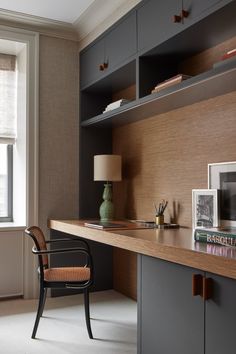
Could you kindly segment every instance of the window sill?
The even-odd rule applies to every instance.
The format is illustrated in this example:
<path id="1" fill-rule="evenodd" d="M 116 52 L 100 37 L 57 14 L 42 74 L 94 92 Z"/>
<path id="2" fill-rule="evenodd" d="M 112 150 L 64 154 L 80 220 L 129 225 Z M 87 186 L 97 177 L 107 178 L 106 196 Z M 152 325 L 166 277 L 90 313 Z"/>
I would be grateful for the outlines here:
<path id="1" fill-rule="evenodd" d="M 26 226 L 17 224 L 18 223 L 10 222 L 1 222 L 0 225 L 0 232 L 7 231 L 12 231 L 10 230 L 17 231 L 21 231 L 25 230 Z"/>

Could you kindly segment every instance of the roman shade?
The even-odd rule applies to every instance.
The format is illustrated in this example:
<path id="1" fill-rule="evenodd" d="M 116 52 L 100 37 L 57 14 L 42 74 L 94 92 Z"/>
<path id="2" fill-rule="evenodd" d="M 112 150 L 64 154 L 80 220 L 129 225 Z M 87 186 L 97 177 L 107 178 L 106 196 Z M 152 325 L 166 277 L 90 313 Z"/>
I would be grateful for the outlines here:
<path id="1" fill-rule="evenodd" d="M 0 54 L 0 144 L 14 144 L 16 139 L 16 84 L 16 56 L 12 55 Z"/>

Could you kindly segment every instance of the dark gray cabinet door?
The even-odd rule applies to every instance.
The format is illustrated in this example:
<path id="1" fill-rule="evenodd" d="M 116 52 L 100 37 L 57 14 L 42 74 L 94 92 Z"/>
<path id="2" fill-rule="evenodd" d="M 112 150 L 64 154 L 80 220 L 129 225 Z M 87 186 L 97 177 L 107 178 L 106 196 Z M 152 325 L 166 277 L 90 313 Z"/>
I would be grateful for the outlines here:
<path id="1" fill-rule="evenodd" d="M 91 46 L 89 46 L 86 50 L 81 53 L 80 58 L 80 72 L 81 86 L 82 88 L 87 85 L 98 79 L 102 78 L 103 74 L 103 71 L 100 71 L 99 66 L 104 63 L 105 59 L 105 43 L 103 38 L 96 42 Z"/>
<path id="2" fill-rule="evenodd" d="M 136 12 L 132 12 L 129 16 L 127 16 L 117 24 L 112 27 L 101 39 L 97 41 L 91 46 L 81 53 L 80 60 L 81 88 L 82 88 L 106 76 L 136 53 L 137 52 L 136 21 Z M 99 66 L 104 63 L 108 63 L 108 67 L 102 71 L 100 70 Z"/>
<path id="3" fill-rule="evenodd" d="M 185 21 L 187 26 L 188 25 L 189 25 L 197 21 L 198 21 L 199 18 L 203 18 L 216 10 L 221 7 L 222 7 L 233 0 L 185 0 L 184 3 L 184 9 L 185 9 L 189 12 L 189 16 L 188 17 Z"/>
<path id="4" fill-rule="evenodd" d="M 204 354 L 204 302 L 200 296 L 192 297 L 192 274 L 202 274 L 201 272 L 191 268 L 160 260 L 155 258 L 139 255 L 139 288 L 138 311 L 138 327 L 139 333 L 138 354 Z"/>
<path id="5" fill-rule="evenodd" d="M 206 335 L 205 343 L 206 347 L 205 354 L 235 354 L 236 352 L 235 336 L 236 328 L 236 280 L 219 276 L 212 274 L 207 274 L 207 277 L 213 278 L 213 294 L 212 299 L 207 300 L 205 305 L 206 317 L 205 331 Z"/>
<path id="6" fill-rule="evenodd" d="M 121 22 L 117 25 L 107 34 L 106 39 L 106 54 L 108 62 L 108 71 L 112 70 L 120 64 L 121 64 L 137 52 L 136 21 L 136 12 L 133 12 Z"/>
<path id="7" fill-rule="evenodd" d="M 173 23 L 172 16 L 180 13 L 181 9 L 181 1 L 177 0 L 167 0 L 163 1 L 155 0 L 151 0 L 144 2 L 144 5 L 138 9 L 137 17 L 138 27 L 138 51 L 155 46 L 163 42 L 177 33 L 181 31 L 183 26 L 178 24 Z"/>
<path id="8" fill-rule="evenodd" d="M 142 51 L 156 46 L 184 30 L 188 27 L 197 22 L 228 3 L 232 2 L 232 0 L 183 0 L 183 9 L 189 12 L 189 16 L 179 23 L 173 23 L 173 15 L 181 15 L 182 3 L 180 0 L 167 0 L 163 1 L 155 0 L 144 1 L 143 6 L 138 9 L 137 22 L 138 20 L 138 50 Z"/>

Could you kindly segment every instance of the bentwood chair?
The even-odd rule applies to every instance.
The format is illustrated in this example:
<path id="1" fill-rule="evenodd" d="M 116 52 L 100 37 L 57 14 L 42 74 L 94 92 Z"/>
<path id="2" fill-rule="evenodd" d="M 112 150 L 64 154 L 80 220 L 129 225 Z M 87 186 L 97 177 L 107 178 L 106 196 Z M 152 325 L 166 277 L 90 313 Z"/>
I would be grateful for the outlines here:
<path id="1" fill-rule="evenodd" d="M 90 340 L 93 338 L 90 321 L 89 296 L 89 288 L 93 281 L 93 264 L 88 243 L 84 240 L 78 239 L 79 243 L 83 245 L 82 247 L 57 249 L 53 250 L 47 250 L 47 244 L 71 241 L 70 238 L 57 239 L 48 241 L 46 241 L 42 231 L 39 227 L 33 226 L 26 229 L 25 233 L 33 239 L 34 243 L 32 250 L 33 253 L 38 256 L 39 269 L 38 267 L 40 290 L 38 308 L 35 322 L 31 338 L 35 338 L 41 315 L 42 316 L 46 299 L 47 289 L 50 288 L 60 288 L 79 289 L 83 290 L 84 295 L 85 315 L 87 329 Z M 65 253 L 67 252 L 78 252 L 85 262 L 84 266 L 78 267 L 69 267 L 49 268 L 49 259 L 48 255 L 52 254 Z"/>

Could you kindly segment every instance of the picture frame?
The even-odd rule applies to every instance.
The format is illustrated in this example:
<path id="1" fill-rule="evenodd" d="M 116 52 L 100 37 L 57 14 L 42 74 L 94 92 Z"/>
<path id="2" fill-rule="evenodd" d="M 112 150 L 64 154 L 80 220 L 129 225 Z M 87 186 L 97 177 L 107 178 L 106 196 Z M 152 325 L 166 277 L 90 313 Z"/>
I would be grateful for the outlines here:
<path id="1" fill-rule="evenodd" d="M 192 224 L 193 228 L 203 228 L 218 227 L 218 189 L 192 189 Z"/>
<path id="2" fill-rule="evenodd" d="M 208 189 L 218 189 L 219 191 L 220 208 L 219 213 L 220 225 L 223 227 L 236 227 L 236 161 L 231 162 L 227 162 L 215 163 L 208 164 Z"/>

